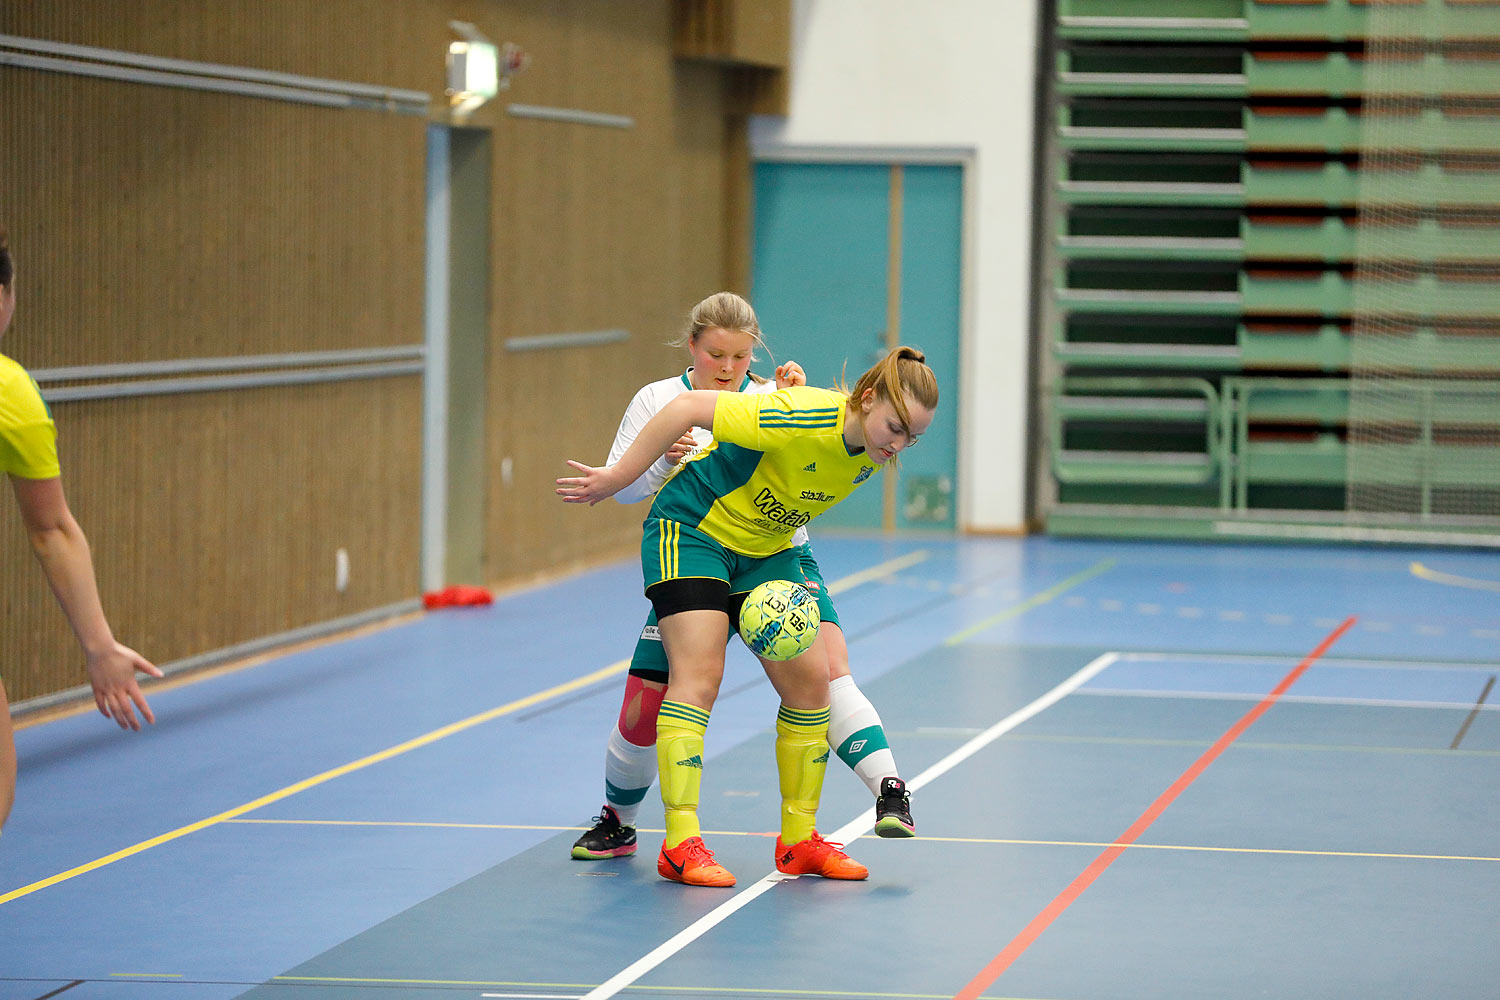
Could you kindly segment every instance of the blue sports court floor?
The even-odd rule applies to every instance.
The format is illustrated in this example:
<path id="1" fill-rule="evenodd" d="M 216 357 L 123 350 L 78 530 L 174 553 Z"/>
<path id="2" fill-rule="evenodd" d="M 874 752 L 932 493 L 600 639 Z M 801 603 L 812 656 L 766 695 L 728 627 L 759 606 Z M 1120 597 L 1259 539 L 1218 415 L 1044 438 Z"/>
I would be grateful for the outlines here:
<path id="1" fill-rule="evenodd" d="M 1500 994 L 1500 556 L 1468 551 L 990 539 L 814 539 L 849 639 L 853 672 L 881 713 L 913 798 L 917 840 L 874 840 L 865 787 L 835 760 L 829 767 L 819 828 L 872 868 L 868 883 L 776 877 L 771 858 L 778 813 L 770 729 L 776 702 L 757 665 L 736 644 L 710 728 L 701 813 L 708 843 L 741 881 L 733 890 L 683 888 L 654 874 L 661 813 L 648 797 L 640 854 L 626 861 L 579 863 L 567 851 L 602 799 L 603 740 L 617 712 L 624 664 L 645 611 L 637 567 L 625 562 L 501 599 L 490 608 L 448 610 L 151 693 L 159 724 L 133 737 L 87 713 L 19 730 L 19 802 L 0 842 L 0 999 L 166 998 L 813 998 L 1486 998 Z"/>

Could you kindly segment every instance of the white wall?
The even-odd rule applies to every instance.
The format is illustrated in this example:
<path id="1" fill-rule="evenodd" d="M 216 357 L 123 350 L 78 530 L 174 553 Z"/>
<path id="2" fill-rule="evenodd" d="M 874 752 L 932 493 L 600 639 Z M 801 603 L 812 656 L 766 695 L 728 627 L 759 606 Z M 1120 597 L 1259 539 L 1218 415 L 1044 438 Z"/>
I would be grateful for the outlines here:
<path id="1" fill-rule="evenodd" d="M 1027 375 L 1031 350 L 1027 324 L 1031 266 L 1033 120 L 1037 4 L 1029 0 L 794 0 L 790 116 L 753 119 L 750 134 L 754 149 L 884 147 L 908 151 L 932 147 L 972 152 L 967 188 L 965 324 L 962 361 L 959 514 L 962 527 L 981 531 L 1019 529 L 1025 518 Z"/>

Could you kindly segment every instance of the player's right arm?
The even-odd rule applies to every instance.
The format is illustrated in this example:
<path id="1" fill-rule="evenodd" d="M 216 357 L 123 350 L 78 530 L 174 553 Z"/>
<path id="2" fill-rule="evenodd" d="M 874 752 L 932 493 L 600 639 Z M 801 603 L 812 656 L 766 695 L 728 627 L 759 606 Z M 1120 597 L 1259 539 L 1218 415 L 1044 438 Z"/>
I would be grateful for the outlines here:
<path id="1" fill-rule="evenodd" d="M 155 719 L 135 677 L 137 671 L 159 677 L 162 672 L 138 653 L 116 641 L 103 612 L 87 539 L 72 515 L 64 497 L 60 478 L 34 479 L 11 476 L 18 506 L 35 554 L 52 589 L 86 655 L 87 670 L 99 712 L 125 728 L 140 729 L 134 709 L 138 709 L 148 723 Z"/>
<path id="2" fill-rule="evenodd" d="M 654 461 L 642 475 L 614 495 L 619 503 L 635 503 L 653 496 L 660 488 L 675 466 L 695 445 L 691 435 L 685 435 L 670 446 L 666 454 Z M 607 459 L 607 464 L 613 464 L 619 460 L 657 410 L 656 399 L 652 392 L 652 386 L 646 386 L 638 392 L 625 411 Z"/>
<path id="3" fill-rule="evenodd" d="M 668 402 L 659 413 L 650 419 L 618 460 L 602 468 L 591 467 L 572 460 L 567 463 L 582 475 L 557 479 L 557 492 L 566 502 L 594 504 L 615 494 L 641 477 L 654 461 L 695 426 L 712 427 L 716 401 L 721 394 L 713 390 L 695 390 L 680 394 Z"/>

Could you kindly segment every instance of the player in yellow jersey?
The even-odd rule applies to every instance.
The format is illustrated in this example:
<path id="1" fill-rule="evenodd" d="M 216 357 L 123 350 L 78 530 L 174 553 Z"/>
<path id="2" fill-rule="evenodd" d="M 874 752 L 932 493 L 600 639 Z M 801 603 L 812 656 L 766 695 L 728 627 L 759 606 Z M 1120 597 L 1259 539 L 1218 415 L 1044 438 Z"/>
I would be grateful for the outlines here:
<path id="1" fill-rule="evenodd" d="M 682 461 L 658 493 L 643 532 L 642 561 L 646 592 L 654 607 L 670 666 L 670 679 L 658 717 L 657 752 L 667 830 L 657 869 L 667 879 L 698 885 L 733 886 L 735 877 L 716 862 L 702 840 L 697 815 L 704 736 L 724 668 L 724 635 L 749 590 L 767 579 L 799 579 L 793 532 L 838 503 L 926 432 L 938 402 L 937 380 L 920 352 L 903 346 L 892 351 L 846 391 L 798 387 L 760 395 L 697 391 L 682 393 L 666 404 L 616 462 L 600 469 L 569 460 L 579 475 L 556 480 L 564 502 L 596 504 L 633 482 L 693 426 L 711 427 L 714 444 Z M 781 872 L 849 879 L 865 879 L 869 871 L 816 833 L 815 818 L 828 753 L 829 681 L 825 662 L 810 652 L 786 662 L 760 661 L 782 701 L 776 724 L 776 748 L 783 816 L 774 861 Z"/>
<path id="2" fill-rule="evenodd" d="M 590 828 L 572 844 L 571 858 L 596 862 L 635 854 L 637 812 L 657 774 L 657 714 L 667 686 L 668 666 L 654 610 L 648 617 L 632 656 L 619 715 L 606 740 L 604 803 Z M 877 709 L 861 691 L 850 669 L 847 640 L 804 527 L 791 538 L 801 560 L 802 584 L 816 596 L 821 620 L 815 644 L 827 655 L 830 684 L 829 748 L 875 793 L 876 834 L 883 837 L 909 837 L 915 834 L 908 796 Z M 623 416 L 609 454 L 611 462 L 621 457 L 644 425 L 674 397 L 693 388 L 762 393 L 807 383 L 800 366 L 790 360 L 776 366 L 774 383 L 750 372 L 757 347 L 764 347 L 757 318 L 749 301 L 724 290 L 701 300 L 691 309 L 684 332 L 673 344 L 686 348 L 693 365 L 679 375 L 650 383 L 637 392 Z M 631 504 L 654 497 L 679 461 L 714 440 L 707 429 L 696 426 L 638 479 L 613 495 L 614 501 Z"/>
<path id="3" fill-rule="evenodd" d="M 134 675 L 138 671 L 160 677 L 162 672 L 133 650 L 115 641 L 101 607 L 88 542 L 70 512 L 63 494 L 53 423 L 37 387 L 25 369 L 11 359 L 0 354 L 0 470 L 8 473 L 33 550 L 86 656 L 87 670 L 98 710 L 124 728 L 140 729 L 134 708 L 150 723 L 155 720 Z M 12 724 L 4 687 L 0 681 L 0 827 L 5 823 L 15 799 L 16 761 Z M 4 230 L 0 228 L 0 336 L 7 330 L 16 306 L 14 265 Z"/>

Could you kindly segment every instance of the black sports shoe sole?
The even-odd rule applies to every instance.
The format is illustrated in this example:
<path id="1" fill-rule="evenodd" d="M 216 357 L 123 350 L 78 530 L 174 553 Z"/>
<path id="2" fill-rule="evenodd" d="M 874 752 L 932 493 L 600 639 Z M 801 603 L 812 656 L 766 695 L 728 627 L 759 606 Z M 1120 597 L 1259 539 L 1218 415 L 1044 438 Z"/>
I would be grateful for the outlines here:
<path id="1" fill-rule="evenodd" d="M 915 836 L 914 824 L 909 824 L 894 816 L 880 818 L 875 825 L 875 833 L 882 838 L 911 838 Z"/>
<path id="2" fill-rule="evenodd" d="M 603 851 L 595 852 L 581 846 L 575 845 L 571 853 L 571 858 L 578 860 L 606 860 L 629 856 L 636 853 L 636 844 L 632 843 Z"/>

